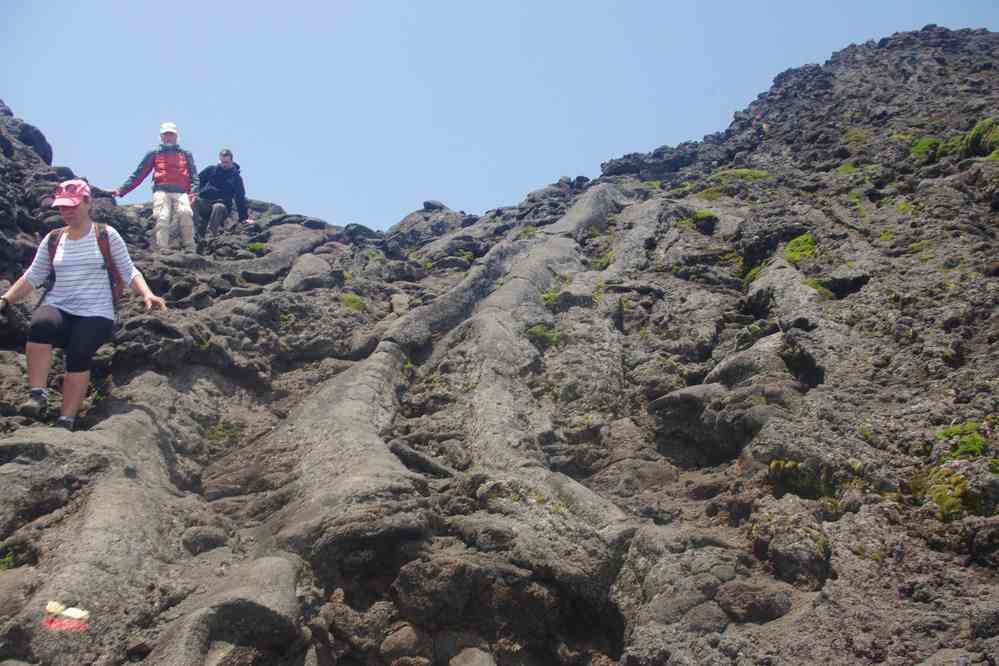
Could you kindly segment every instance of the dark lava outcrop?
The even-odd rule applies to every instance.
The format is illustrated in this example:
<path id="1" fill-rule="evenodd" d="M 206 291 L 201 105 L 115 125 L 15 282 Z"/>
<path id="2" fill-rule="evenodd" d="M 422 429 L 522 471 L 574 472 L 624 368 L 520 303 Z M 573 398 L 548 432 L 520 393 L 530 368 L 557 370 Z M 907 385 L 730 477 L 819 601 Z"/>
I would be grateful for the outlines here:
<path id="1" fill-rule="evenodd" d="M 200 255 L 150 253 L 151 210 L 99 198 L 97 216 L 121 231 L 149 282 L 172 308 L 151 316 L 128 298 L 114 340 L 101 350 L 79 433 L 51 429 L 15 413 L 24 391 L 23 345 L 30 306 L 15 306 L 0 336 L 0 664 L 365 664 L 370 665 L 979 664 L 999 662 L 999 486 L 997 214 L 999 190 L 999 34 L 930 28 L 844 49 L 825 64 L 786 71 L 721 134 L 608 161 L 599 179 L 562 179 L 514 204 L 471 216 L 431 200 L 384 234 L 354 224 L 342 229 L 256 201 L 254 223 L 205 243 Z M 15 280 L 56 218 L 46 206 L 53 184 L 71 171 L 50 165 L 52 152 L 41 133 L 0 107 L 0 280 Z M 88 630 L 74 633 L 43 622 L 49 601 L 89 610 Z"/>

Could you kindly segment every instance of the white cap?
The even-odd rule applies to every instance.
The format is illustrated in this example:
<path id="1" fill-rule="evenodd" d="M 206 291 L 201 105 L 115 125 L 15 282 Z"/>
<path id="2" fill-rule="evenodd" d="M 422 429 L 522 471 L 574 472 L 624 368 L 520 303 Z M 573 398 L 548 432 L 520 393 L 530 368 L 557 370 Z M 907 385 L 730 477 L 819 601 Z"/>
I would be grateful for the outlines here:
<path id="1" fill-rule="evenodd" d="M 169 133 L 167 132 L 177 134 L 179 138 L 179 131 L 175 123 L 171 122 L 163 122 L 160 127 L 160 134 Z"/>

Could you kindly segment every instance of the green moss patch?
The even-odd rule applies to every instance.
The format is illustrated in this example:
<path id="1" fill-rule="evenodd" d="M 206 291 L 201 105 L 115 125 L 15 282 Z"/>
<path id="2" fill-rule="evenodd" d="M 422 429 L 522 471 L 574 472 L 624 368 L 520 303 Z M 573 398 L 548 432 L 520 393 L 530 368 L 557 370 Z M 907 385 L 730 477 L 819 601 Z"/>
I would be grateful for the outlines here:
<path id="1" fill-rule="evenodd" d="M 853 190 L 848 195 L 848 199 L 860 218 L 866 218 L 867 212 L 863 204 L 866 199 L 863 193 L 858 190 Z"/>
<path id="2" fill-rule="evenodd" d="M 341 302 L 343 306 L 349 310 L 356 312 L 360 312 L 364 309 L 365 305 L 364 299 L 356 294 L 347 292 L 341 295 Z"/>
<path id="3" fill-rule="evenodd" d="M 592 262 L 592 267 L 594 270 L 601 271 L 605 270 L 612 263 L 614 256 L 614 250 L 609 250 L 598 257 Z"/>
<path id="4" fill-rule="evenodd" d="M 233 444 L 237 442 L 243 432 L 244 426 L 239 423 L 222 420 L 209 428 L 205 435 L 206 439 L 214 443 L 224 443 Z"/>
<path id="5" fill-rule="evenodd" d="M 740 181 L 752 181 L 768 180 L 772 178 L 770 174 L 764 170 L 745 168 L 736 168 L 734 169 L 719 170 L 711 175 L 711 179 L 718 181 L 724 184 Z"/>
<path id="6" fill-rule="evenodd" d="M 910 479 L 909 486 L 917 500 L 928 501 L 935 504 L 937 519 L 946 522 L 960 518 L 966 512 L 977 513 L 980 507 L 980 499 L 969 492 L 968 481 L 965 476 L 947 467 L 938 466 L 929 469 Z"/>
<path id="7" fill-rule="evenodd" d="M 951 442 L 951 450 L 944 459 L 964 459 L 973 460 L 984 456 L 988 450 L 987 441 L 980 431 L 980 424 L 975 421 L 969 421 L 962 424 L 951 426 L 940 431 L 935 435 L 939 440 Z"/>
<path id="8" fill-rule="evenodd" d="M 993 118 L 987 118 L 979 121 L 972 130 L 965 134 L 960 143 L 960 152 L 963 157 L 985 156 L 989 155 L 995 151 L 999 151 L 999 124 Z"/>
<path id="9" fill-rule="evenodd" d="M 806 258 L 811 258 L 815 256 L 817 250 L 815 241 L 810 233 L 805 233 L 793 239 L 786 245 L 784 253 L 785 259 L 790 263 L 796 265 Z"/>
<path id="10" fill-rule="evenodd" d="M 718 187 L 710 187 L 697 193 L 696 196 L 707 201 L 715 201 L 726 195 L 723 189 Z"/>
<path id="11" fill-rule="evenodd" d="M 531 239 L 535 237 L 537 233 L 537 228 L 532 225 L 527 225 L 520 230 L 516 236 L 516 239 L 521 240 Z"/>
<path id="12" fill-rule="evenodd" d="M 869 141 L 869 136 L 866 130 L 859 128 L 849 128 L 845 134 L 845 140 L 852 152 L 860 151 Z"/>
<path id="13" fill-rule="evenodd" d="M 976 123 L 973 129 L 964 134 L 953 136 L 944 141 L 934 136 L 922 136 L 911 143 L 910 154 L 914 160 L 922 164 L 929 164 L 947 155 L 957 154 L 963 157 L 983 157 L 988 156 L 992 159 L 991 154 L 999 151 L 999 124 L 994 118 L 985 118 Z"/>
<path id="14" fill-rule="evenodd" d="M 937 518 L 943 521 L 955 520 L 968 513 L 976 515 L 989 515 L 994 509 L 986 498 L 978 495 L 970 489 L 968 480 L 964 475 L 945 464 L 924 469 L 909 480 L 910 489 L 915 499 L 934 503 L 937 511 Z M 956 460 L 986 460 L 990 473 L 999 474 L 999 459 L 992 457 L 995 452 L 991 443 L 986 437 L 988 431 L 976 420 L 946 427 L 936 433 L 937 439 L 950 445 L 950 450 L 940 459 L 943 463 Z"/>
<path id="15" fill-rule="evenodd" d="M 938 157 L 942 157 L 946 155 L 956 154 L 960 154 L 962 143 L 964 139 L 964 135 L 957 135 L 953 136 L 946 140 L 939 150 Z"/>
<path id="16" fill-rule="evenodd" d="M 542 324 L 535 324 L 527 329 L 525 333 L 530 341 L 536 346 L 543 351 L 549 347 L 557 346 L 561 339 L 561 333 L 553 327 Z"/>
<path id="17" fill-rule="evenodd" d="M 591 295 L 592 300 L 595 304 L 599 304 L 603 301 L 605 294 L 605 285 L 603 281 L 597 283 Z"/>
<path id="18" fill-rule="evenodd" d="M 741 275 L 745 269 L 743 267 L 744 261 L 741 255 L 738 252 L 732 251 L 724 254 L 719 257 L 719 261 L 722 263 L 731 265 L 736 272 Z"/>
<path id="19" fill-rule="evenodd" d="M 857 166 L 851 162 L 845 162 L 836 169 L 836 173 L 840 175 L 851 175 L 857 172 L 858 170 Z"/>
<path id="20" fill-rule="evenodd" d="M 676 196 L 684 196 L 692 191 L 696 187 L 696 183 L 692 181 L 687 181 L 683 183 L 675 186 L 669 190 L 669 194 Z"/>
<path id="21" fill-rule="evenodd" d="M 562 286 L 561 288 L 560 280 L 555 283 L 547 290 L 542 293 L 542 300 L 546 307 L 551 308 L 554 304 L 561 292 Z"/>
<path id="22" fill-rule="evenodd" d="M 761 273 L 765 265 L 761 263 L 751 268 L 746 274 L 743 279 L 743 284 L 746 288 L 757 279 Z"/>
<path id="23" fill-rule="evenodd" d="M 838 492 L 831 472 L 827 466 L 823 465 L 817 470 L 811 469 L 794 460 L 787 460 L 775 459 L 769 464 L 767 477 L 777 495 L 781 496 L 789 492 L 800 497 L 810 499 L 817 499 L 823 497 L 835 497 Z"/>
<path id="24" fill-rule="evenodd" d="M 817 278 L 808 278 L 803 281 L 806 285 L 816 290 L 823 299 L 831 300 L 835 298 L 835 295 L 827 288 L 823 286 Z"/>
<path id="25" fill-rule="evenodd" d="M 718 220 L 717 214 L 710 210 L 706 209 L 698 209 L 693 213 L 691 217 L 680 219 L 673 224 L 682 227 L 692 229 L 699 228 L 706 233 L 710 233 L 713 227 L 712 223 Z"/>
<path id="26" fill-rule="evenodd" d="M 914 141 L 910 148 L 910 156 L 921 164 L 927 164 L 936 160 L 942 142 L 938 137 L 932 136 L 925 136 Z"/>

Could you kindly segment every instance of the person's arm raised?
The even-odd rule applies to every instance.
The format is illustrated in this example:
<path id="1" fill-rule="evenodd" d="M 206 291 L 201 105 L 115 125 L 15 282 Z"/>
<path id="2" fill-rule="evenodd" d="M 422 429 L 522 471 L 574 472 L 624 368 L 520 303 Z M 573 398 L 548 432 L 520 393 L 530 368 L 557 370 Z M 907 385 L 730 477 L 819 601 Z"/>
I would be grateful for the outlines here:
<path id="1" fill-rule="evenodd" d="M 117 199 L 125 196 L 134 189 L 152 172 L 154 163 L 155 151 L 149 151 L 133 173 L 120 187 L 113 191 L 113 194 Z"/>

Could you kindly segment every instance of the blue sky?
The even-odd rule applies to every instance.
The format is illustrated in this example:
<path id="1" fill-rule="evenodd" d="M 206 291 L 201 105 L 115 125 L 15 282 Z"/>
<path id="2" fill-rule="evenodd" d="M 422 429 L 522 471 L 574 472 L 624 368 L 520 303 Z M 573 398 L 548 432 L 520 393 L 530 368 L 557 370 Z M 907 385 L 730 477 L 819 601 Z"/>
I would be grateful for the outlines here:
<path id="1" fill-rule="evenodd" d="M 469 212 L 518 203 L 526 193 L 565 176 L 597 176 L 602 160 L 693 139 L 722 129 L 784 69 L 824 61 L 838 48 L 929 24 L 999 30 L 999 1 L 980 1 L 700 2 L 429 1 L 425 2 L 186 2 L 22 2 L 8 3 L 0 33 L 0 58 L 6 69 L 0 95 L 16 115 L 39 127 L 53 144 L 56 164 L 67 165 L 102 187 L 117 187 L 158 140 L 159 122 L 170 119 L 180 125 L 182 145 L 193 152 L 200 169 L 215 161 L 220 146 L 231 147 L 243 170 L 249 196 L 341 225 L 352 221 L 384 230 L 430 198 Z M 132 203 L 150 199 L 148 181 L 124 200 Z"/>

